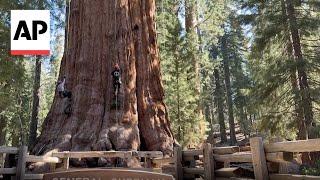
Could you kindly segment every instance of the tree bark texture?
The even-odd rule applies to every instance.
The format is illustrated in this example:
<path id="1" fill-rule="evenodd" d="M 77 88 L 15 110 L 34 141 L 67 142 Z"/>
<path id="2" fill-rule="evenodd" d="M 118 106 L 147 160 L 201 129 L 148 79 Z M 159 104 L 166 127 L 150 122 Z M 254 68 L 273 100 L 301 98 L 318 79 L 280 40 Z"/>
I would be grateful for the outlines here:
<path id="1" fill-rule="evenodd" d="M 227 47 L 227 40 L 225 36 L 223 36 L 222 39 L 222 46 L 223 60 L 223 64 L 225 80 L 225 84 L 227 96 L 227 102 L 229 119 L 230 137 L 230 145 L 234 145 L 237 143 L 235 131 L 235 127 L 233 109 L 233 105 L 232 94 L 230 78 L 229 59 L 227 52 L 226 53 Z"/>
<path id="2" fill-rule="evenodd" d="M 38 118 L 39 112 L 39 108 L 40 108 L 39 104 L 40 100 L 40 90 L 41 72 L 41 59 L 38 55 L 36 58 L 35 72 L 34 75 L 33 95 L 33 99 L 32 110 L 30 125 L 29 134 L 29 147 L 33 147 L 35 144 L 37 136 L 37 131 L 39 116 Z"/>
<path id="3" fill-rule="evenodd" d="M 42 132 L 34 149 L 34 153 L 43 153 L 56 148 L 61 151 L 69 150 L 73 151 L 90 150 L 159 150 L 167 154 L 172 154 L 174 138 L 171 131 L 164 99 L 164 92 L 161 80 L 160 65 L 156 41 L 155 20 L 155 0 L 82 0 L 80 1 L 71 1 L 68 36 L 68 49 L 61 63 L 60 78 L 66 75 L 66 89 L 72 93 L 71 103 L 72 111 L 70 116 L 63 113 L 65 104 L 69 99 L 60 97 L 56 94 L 50 111 L 44 123 Z M 115 95 L 111 73 L 115 62 L 119 64 L 122 72 L 121 77 L 122 82 L 117 98 Z M 112 106 L 116 101 L 116 107 Z"/>
<path id="4" fill-rule="evenodd" d="M 221 88 L 219 71 L 216 69 L 214 69 L 214 76 L 216 89 L 215 90 L 215 101 L 217 106 L 218 114 L 218 119 L 220 127 L 220 134 L 221 142 L 223 143 L 227 142 L 227 139 L 224 115 L 223 105 L 223 101 L 222 96 L 223 98 L 223 92 Z"/>

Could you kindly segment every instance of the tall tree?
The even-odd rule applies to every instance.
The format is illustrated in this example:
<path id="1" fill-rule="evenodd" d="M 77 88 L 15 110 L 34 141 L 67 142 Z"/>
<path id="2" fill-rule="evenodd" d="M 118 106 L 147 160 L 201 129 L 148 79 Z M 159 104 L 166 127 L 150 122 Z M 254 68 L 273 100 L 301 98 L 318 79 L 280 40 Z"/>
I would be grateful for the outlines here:
<path id="1" fill-rule="evenodd" d="M 233 102 L 232 95 L 231 82 L 230 77 L 231 79 L 230 72 L 229 59 L 230 55 L 228 53 L 227 48 L 227 35 L 225 35 L 221 37 L 221 48 L 223 61 L 223 65 L 225 81 L 226 94 L 227 98 L 228 116 L 229 120 L 230 136 L 230 143 L 231 145 L 235 145 L 237 143 L 235 131 L 234 115 L 233 110 Z"/>
<path id="2" fill-rule="evenodd" d="M 33 101 L 32 106 L 31 119 L 29 128 L 29 141 L 28 143 L 29 147 L 33 147 L 36 141 L 37 135 L 38 126 L 39 118 L 39 112 L 40 106 L 39 108 L 40 100 L 40 89 L 41 71 L 41 58 L 42 57 L 38 56 L 36 58 L 34 75 L 33 94 Z"/>
<path id="3" fill-rule="evenodd" d="M 220 134 L 221 142 L 223 143 L 227 142 L 227 138 L 226 131 L 224 115 L 223 100 L 223 96 L 224 96 L 222 88 L 220 82 L 220 75 L 218 69 L 214 69 L 214 73 L 215 87 L 215 100 L 217 108 L 218 114 L 218 120 L 220 127 Z"/>
<path id="4" fill-rule="evenodd" d="M 308 77 L 305 68 L 306 63 L 303 57 L 301 46 L 301 42 L 299 32 L 299 30 L 296 17 L 295 10 L 293 3 L 294 2 L 290 0 L 286 0 L 286 5 L 287 9 L 288 19 L 292 43 L 292 45 L 294 53 L 294 59 L 296 59 L 298 65 L 297 67 L 298 75 L 298 79 L 302 101 L 302 106 L 304 110 L 305 123 L 306 127 L 310 127 L 310 126 L 313 121 L 313 116 L 312 103 L 310 94 L 310 90 L 308 81 Z M 305 135 L 306 138 L 308 138 L 308 135 Z"/>
<path id="5" fill-rule="evenodd" d="M 191 61 L 192 65 L 192 70 L 194 75 L 194 79 L 193 80 L 195 84 L 195 88 L 194 86 L 196 98 L 198 98 L 197 103 L 197 112 L 199 116 L 198 118 L 201 119 L 203 118 L 203 112 L 200 98 L 201 92 L 200 68 L 200 60 L 198 54 L 199 43 L 198 40 L 199 36 L 197 33 L 197 29 L 196 25 L 198 17 L 197 10 L 197 1 L 193 0 L 185 0 L 185 25 L 187 36 L 186 34 L 187 41 L 189 45 L 187 49 L 188 51 L 188 56 Z"/>
<path id="6" fill-rule="evenodd" d="M 105 1 L 95 0 L 93 1 L 71 1 L 68 37 L 69 51 L 62 59 L 60 73 L 60 79 L 66 75 L 66 89 L 72 92 L 71 106 L 72 110 L 70 116 L 64 114 L 64 107 L 68 100 L 60 97 L 56 94 L 50 111 L 43 125 L 42 132 L 33 151 L 37 153 L 44 153 L 53 149 L 64 150 L 138 150 L 160 150 L 167 154 L 171 154 L 173 149 L 173 137 L 170 127 L 166 106 L 163 101 L 164 94 L 161 79 L 154 18 L 155 12 L 155 0 L 148 0 L 143 3 L 137 0 L 131 1 Z M 122 83 L 117 99 L 113 89 L 111 72 L 115 63 L 119 64 L 122 71 L 121 75 Z"/>
<path id="7" fill-rule="evenodd" d="M 293 96 L 294 106 L 294 117 L 297 124 L 298 130 L 298 136 L 297 134 L 298 139 L 306 139 L 307 135 L 307 131 L 305 121 L 303 115 L 303 109 L 301 105 L 301 100 L 299 92 L 298 82 L 296 73 L 297 69 L 297 67 L 293 67 L 290 71 L 290 75 L 291 87 Z M 285 53 L 288 57 L 288 61 L 289 59 L 290 63 L 295 64 L 294 59 L 292 43 L 290 36 L 287 35 L 286 38 L 287 42 L 286 43 L 286 51 Z M 286 7 L 285 0 L 281 0 L 281 6 L 283 22 L 285 22 L 284 31 L 285 33 L 289 33 L 289 28 L 287 12 Z"/>

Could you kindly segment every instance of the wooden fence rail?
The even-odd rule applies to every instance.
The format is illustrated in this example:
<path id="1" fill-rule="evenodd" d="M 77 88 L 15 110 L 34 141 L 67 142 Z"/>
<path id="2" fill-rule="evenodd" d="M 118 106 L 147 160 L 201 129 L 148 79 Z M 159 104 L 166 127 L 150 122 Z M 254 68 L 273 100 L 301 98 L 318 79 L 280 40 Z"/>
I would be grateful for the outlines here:
<path id="1" fill-rule="evenodd" d="M 71 152 L 67 151 L 63 152 L 56 152 L 51 154 L 51 156 L 36 156 L 27 154 L 27 146 L 23 146 L 19 148 L 11 147 L 0 147 L 0 155 L 5 154 L 10 154 L 17 155 L 18 158 L 16 167 L 10 167 L 0 168 L 0 175 L 8 176 L 13 177 L 18 180 L 29 179 L 42 179 L 44 174 L 25 174 L 26 166 L 27 162 L 35 163 L 40 162 L 44 163 L 48 163 L 52 165 L 51 171 L 55 171 L 55 164 L 62 163 L 65 170 L 69 170 L 69 160 L 73 158 L 75 159 L 90 158 L 122 158 L 127 159 L 135 157 L 136 158 L 144 158 L 144 166 L 146 167 L 139 170 L 143 170 L 150 171 L 153 162 L 154 163 L 162 164 L 172 160 L 172 158 L 163 158 L 163 153 L 159 151 L 93 151 Z M 15 159 L 11 159 L 11 161 L 15 161 Z"/>
<path id="2" fill-rule="evenodd" d="M 294 153 L 309 152 L 315 152 L 320 151 L 320 139 L 314 139 L 298 141 L 282 142 L 263 144 L 262 137 L 255 137 L 250 139 L 250 146 L 242 147 L 235 146 L 223 147 L 212 147 L 207 143 L 202 150 L 181 150 L 181 148 L 176 148 L 174 152 L 174 160 L 166 162 L 174 162 L 173 169 L 175 171 L 170 173 L 175 176 L 177 180 L 192 179 L 199 177 L 209 180 L 214 179 L 223 179 L 227 178 L 236 179 L 241 177 L 246 178 L 251 178 L 243 175 L 248 175 L 257 180 L 265 180 L 269 179 L 274 180 L 284 180 L 288 179 L 293 180 L 320 179 L 320 176 L 295 175 L 287 174 L 276 174 L 268 172 L 268 164 L 271 163 L 277 164 L 278 163 L 286 163 L 294 161 Z M 254 168 L 250 169 L 242 168 L 239 163 L 249 164 Z M 218 163 L 223 163 L 223 168 L 218 168 L 214 166 Z M 240 167 L 229 167 L 230 163 L 232 163 L 236 166 Z"/>
<path id="3" fill-rule="evenodd" d="M 201 177 L 207 180 L 235 179 L 240 178 L 254 178 L 260 180 L 287 180 L 320 179 L 320 176 L 290 175 L 292 174 L 276 174 L 268 168 L 271 163 L 275 164 L 291 162 L 294 158 L 294 153 L 301 152 L 309 152 L 320 151 L 320 139 L 313 139 L 300 141 L 282 142 L 264 144 L 261 137 L 250 138 L 250 146 L 240 147 L 236 146 L 222 147 L 214 147 L 210 144 L 204 144 L 203 149 L 189 150 L 184 150 L 180 147 L 175 147 L 173 157 L 163 157 L 162 152 L 158 151 L 101 151 L 65 152 L 57 152 L 53 153 L 49 156 L 36 156 L 27 154 L 27 147 L 23 146 L 19 148 L 11 147 L 0 147 L 0 154 L 8 154 L 17 155 L 18 158 L 16 167 L 8 167 L 0 168 L 0 175 L 8 176 L 14 176 L 17 180 L 28 179 L 42 179 L 44 174 L 26 174 L 26 162 L 34 163 L 39 162 L 52 164 L 53 168 L 51 170 L 55 171 L 55 164 L 61 164 L 67 171 L 69 168 L 69 159 L 96 158 L 121 158 L 125 159 L 134 158 L 144 158 L 144 169 L 150 171 L 155 166 L 162 168 L 162 172 L 174 175 L 177 180 L 193 179 Z"/>

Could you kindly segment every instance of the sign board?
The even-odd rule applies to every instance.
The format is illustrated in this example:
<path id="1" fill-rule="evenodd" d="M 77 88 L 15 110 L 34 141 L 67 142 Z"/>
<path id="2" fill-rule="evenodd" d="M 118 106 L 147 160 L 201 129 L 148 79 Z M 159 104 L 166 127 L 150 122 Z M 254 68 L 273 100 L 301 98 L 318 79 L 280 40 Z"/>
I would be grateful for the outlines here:
<path id="1" fill-rule="evenodd" d="M 83 170 L 77 170 L 61 172 L 51 173 L 45 174 L 43 178 L 45 180 L 173 180 L 173 177 L 170 175 L 158 173 L 143 171 L 132 170 L 116 169 L 87 169 Z"/>
<path id="2" fill-rule="evenodd" d="M 11 10 L 11 55 L 50 55 L 50 10 Z"/>

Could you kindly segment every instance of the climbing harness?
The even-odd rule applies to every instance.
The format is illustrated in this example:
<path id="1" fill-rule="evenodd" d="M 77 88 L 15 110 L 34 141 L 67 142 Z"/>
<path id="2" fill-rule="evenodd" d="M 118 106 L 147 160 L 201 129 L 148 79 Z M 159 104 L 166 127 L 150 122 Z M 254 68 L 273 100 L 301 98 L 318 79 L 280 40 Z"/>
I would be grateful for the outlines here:
<path id="1" fill-rule="evenodd" d="M 121 83 L 121 76 L 120 69 L 118 65 L 118 64 L 115 65 L 115 69 L 112 73 L 113 79 L 113 84 L 115 100 L 114 104 L 115 106 L 116 112 L 116 116 L 117 122 L 118 124 L 118 109 L 120 104 L 118 100 L 119 98 L 119 94 Z"/>
<path id="2" fill-rule="evenodd" d="M 71 99 L 70 99 L 67 105 L 64 110 L 64 112 L 69 118 L 72 112 L 72 110 Z"/>

